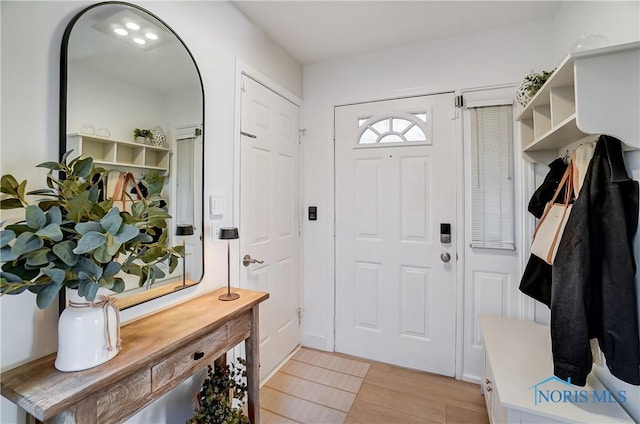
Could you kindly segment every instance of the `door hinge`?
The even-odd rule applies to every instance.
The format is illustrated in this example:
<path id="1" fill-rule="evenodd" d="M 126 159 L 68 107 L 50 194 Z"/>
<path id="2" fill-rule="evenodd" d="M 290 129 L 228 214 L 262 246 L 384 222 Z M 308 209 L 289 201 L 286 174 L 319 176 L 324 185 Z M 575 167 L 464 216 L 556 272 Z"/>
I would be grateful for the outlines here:
<path id="1" fill-rule="evenodd" d="M 457 95 L 459 96 L 455 96 L 455 101 L 454 105 L 459 108 L 463 107 L 463 96 L 461 95 Z"/>
<path id="2" fill-rule="evenodd" d="M 302 316 L 302 308 L 299 307 L 297 310 L 297 313 L 299 326 L 301 326 Z"/>
<path id="3" fill-rule="evenodd" d="M 195 131 L 195 136 L 201 136 L 202 134 L 202 130 L 200 128 L 196 128 Z"/>
<path id="4" fill-rule="evenodd" d="M 303 128 L 304 129 L 299 129 L 299 144 L 302 144 L 302 139 L 306 134 L 306 132 L 307 130 Z"/>

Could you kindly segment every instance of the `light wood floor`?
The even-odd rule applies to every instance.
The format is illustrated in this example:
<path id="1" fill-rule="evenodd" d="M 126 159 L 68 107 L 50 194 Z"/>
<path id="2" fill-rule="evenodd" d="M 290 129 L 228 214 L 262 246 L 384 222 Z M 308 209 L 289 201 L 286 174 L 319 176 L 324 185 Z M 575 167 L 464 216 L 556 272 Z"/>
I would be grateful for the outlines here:
<path id="1" fill-rule="evenodd" d="M 340 354 L 332 354 L 302 347 L 261 389 L 261 422 L 265 424 L 313 423 L 324 424 L 344 424 L 466 423 L 479 424 L 488 423 L 486 407 L 478 385 L 428 373 L 420 372 Z"/>

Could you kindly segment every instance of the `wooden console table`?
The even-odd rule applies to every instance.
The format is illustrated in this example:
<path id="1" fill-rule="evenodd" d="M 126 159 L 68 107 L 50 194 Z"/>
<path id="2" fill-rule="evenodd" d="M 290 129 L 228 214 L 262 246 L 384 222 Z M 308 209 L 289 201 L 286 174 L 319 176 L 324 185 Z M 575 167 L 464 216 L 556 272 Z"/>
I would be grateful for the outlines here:
<path id="1" fill-rule="evenodd" d="M 268 293 L 233 288 L 240 296 L 239 300 L 223 302 L 218 300 L 218 295 L 224 292 L 223 288 L 121 326 L 122 349 L 116 357 L 108 362 L 90 369 L 76 372 L 60 372 L 54 368 L 55 353 L 7 371 L 0 375 L 1 394 L 25 410 L 34 418 L 43 422 L 72 424 L 115 423 L 124 421 L 241 342 L 245 342 L 247 359 L 248 412 L 251 423 L 260 423 L 259 386 L 259 303 L 269 298 Z"/>

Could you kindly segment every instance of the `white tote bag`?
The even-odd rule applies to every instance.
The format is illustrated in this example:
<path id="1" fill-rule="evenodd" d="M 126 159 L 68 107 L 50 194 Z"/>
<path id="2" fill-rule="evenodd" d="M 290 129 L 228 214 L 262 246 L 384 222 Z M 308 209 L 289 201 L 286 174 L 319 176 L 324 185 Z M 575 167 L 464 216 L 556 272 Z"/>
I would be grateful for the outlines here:
<path id="1" fill-rule="evenodd" d="M 552 199 L 547 205 L 544 213 L 539 221 L 534 233 L 531 249 L 531 253 L 539 257 L 544 260 L 549 264 L 553 264 L 566 224 L 571 212 L 572 206 L 570 203 L 573 192 L 573 174 L 574 170 L 573 161 L 571 161 L 564 174 Z M 564 203 L 555 203 L 563 188 L 565 188 Z"/>

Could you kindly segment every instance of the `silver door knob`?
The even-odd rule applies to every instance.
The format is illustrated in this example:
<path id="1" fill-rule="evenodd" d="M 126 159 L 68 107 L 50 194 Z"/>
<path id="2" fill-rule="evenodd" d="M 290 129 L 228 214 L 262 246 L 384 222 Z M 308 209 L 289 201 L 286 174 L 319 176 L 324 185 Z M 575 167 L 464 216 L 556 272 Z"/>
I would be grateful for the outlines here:
<path id="1" fill-rule="evenodd" d="M 446 263 L 450 261 L 451 259 L 451 255 L 447 252 L 443 252 L 440 256 L 441 260 Z"/>
<path id="2" fill-rule="evenodd" d="M 250 255 L 245 255 L 242 262 L 245 267 L 247 267 L 251 264 L 258 263 L 256 264 L 261 264 L 265 262 L 262 260 L 253 259 Z"/>

